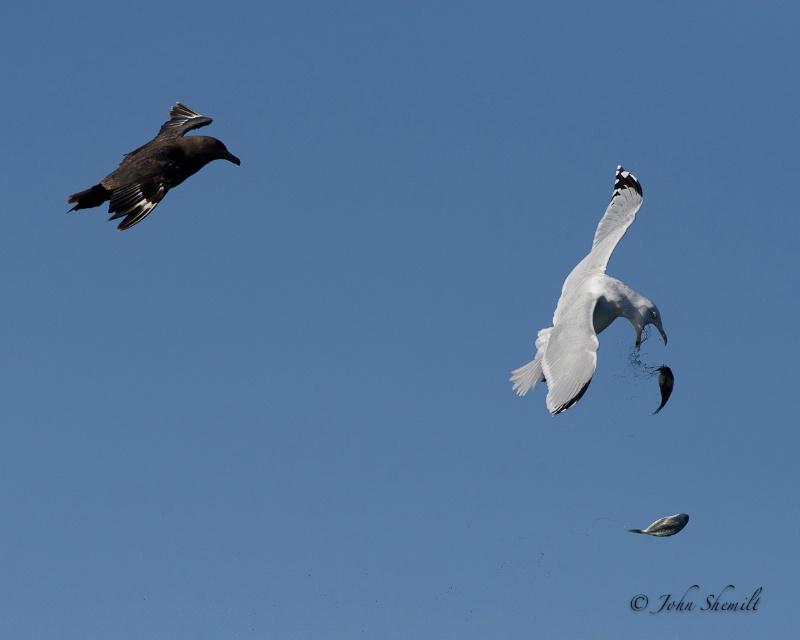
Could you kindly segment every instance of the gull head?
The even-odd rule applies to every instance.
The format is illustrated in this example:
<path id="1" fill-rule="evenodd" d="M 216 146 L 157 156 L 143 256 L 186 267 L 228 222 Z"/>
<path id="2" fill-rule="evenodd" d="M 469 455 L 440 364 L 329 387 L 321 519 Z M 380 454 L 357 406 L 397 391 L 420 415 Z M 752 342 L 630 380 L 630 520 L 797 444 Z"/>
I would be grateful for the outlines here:
<path id="1" fill-rule="evenodd" d="M 636 331 L 636 341 L 635 345 L 637 349 L 641 346 L 641 335 L 645 326 L 652 323 L 659 331 L 666 347 L 667 341 L 667 337 L 662 326 L 661 315 L 656 306 L 647 300 L 647 303 L 638 307 L 633 315 L 630 319 L 634 326 Z"/>

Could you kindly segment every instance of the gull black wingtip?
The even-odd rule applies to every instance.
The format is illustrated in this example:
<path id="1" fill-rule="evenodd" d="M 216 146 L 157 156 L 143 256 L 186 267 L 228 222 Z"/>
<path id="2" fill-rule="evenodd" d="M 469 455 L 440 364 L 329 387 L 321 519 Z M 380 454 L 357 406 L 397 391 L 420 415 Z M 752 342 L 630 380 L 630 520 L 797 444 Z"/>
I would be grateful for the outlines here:
<path id="1" fill-rule="evenodd" d="M 619 164 L 616 171 L 614 190 L 615 193 L 625 188 L 630 188 L 637 192 L 639 196 L 643 196 L 641 185 L 635 176 L 631 173 L 627 171 Z"/>

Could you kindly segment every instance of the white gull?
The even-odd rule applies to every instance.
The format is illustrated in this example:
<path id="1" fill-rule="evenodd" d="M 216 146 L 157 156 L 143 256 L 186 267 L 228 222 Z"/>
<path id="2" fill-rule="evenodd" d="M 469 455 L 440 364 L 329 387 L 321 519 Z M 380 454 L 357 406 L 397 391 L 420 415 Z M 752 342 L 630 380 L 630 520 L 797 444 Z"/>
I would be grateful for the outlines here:
<path id="1" fill-rule="evenodd" d="M 652 302 L 622 282 L 605 274 L 608 261 L 617 244 L 632 223 L 642 203 L 642 189 L 637 179 L 618 165 L 611 201 L 597 228 L 590 253 L 574 268 L 565 281 L 553 318 L 553 326 L 540 330 L 535 344 L 537 351 L 534 360 L 512 372 L 513 389 L 521 396 L 534 388 L 541 377 L 548 385 L 547 406 L 552 415 L 557 415 L 578 402 L 588 387 L 596 368 L 598 343 L 597 336 L 618 317 L 625 317 L 631 322 L 636 332 L 636 348 L 640 347 L 642 331 L 647 324 L 656 325 L 666 345 L 667 338 L 662 326 L 660 313 Z"/>

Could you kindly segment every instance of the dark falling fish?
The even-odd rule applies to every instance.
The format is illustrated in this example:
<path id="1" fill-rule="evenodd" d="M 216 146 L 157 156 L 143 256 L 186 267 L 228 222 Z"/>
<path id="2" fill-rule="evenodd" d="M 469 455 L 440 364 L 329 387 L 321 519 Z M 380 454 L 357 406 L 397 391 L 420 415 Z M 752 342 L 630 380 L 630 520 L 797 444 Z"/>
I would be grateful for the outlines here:
<path id="1" fill-rule="evenodd" d="M 628 531 L 633 533 L 644 534 L 661 537 L 665 537 L 674 535 L 679 532 L 687 525 L 690 517 L 686 514 L 676 514 L 671 516 L 657 520 L 643 530 L 639 529 L 629 529 Z"/>
<path id="2" fill-rule="evenodd" d="M 207 136 L 194 136 L 184 137 L 187 132 L 210 124 L 213 120 L 197 113 L 178 102 L 170 111 L 170 120 L 163 124 L 159 132 L 153 140 L 125 155 L 118 168 L 90 189 L 69 196 L 68 203 L 76 203 L 70 211 L 99 206 L 109 200 L 110 220 L 125 218 L 118 226 L 118 230 L 126 230 L 144 219 L 159 203 L 170 189 L 178 185 L 213 160 L 223 159 L 240 166 L 240 160 L 228 151 L 224 144 L 215 138 Z"/>
<path id="3" fill-rule="evenodd" d="M 653 415 L 657 414 L 664 407 L 672 392 L 674 385 L 674 376 L 670 368 L 664 365 L 658 368 L 660 373 L 658 380 L 662 400 L 660 405 L 656 410 Z"/>

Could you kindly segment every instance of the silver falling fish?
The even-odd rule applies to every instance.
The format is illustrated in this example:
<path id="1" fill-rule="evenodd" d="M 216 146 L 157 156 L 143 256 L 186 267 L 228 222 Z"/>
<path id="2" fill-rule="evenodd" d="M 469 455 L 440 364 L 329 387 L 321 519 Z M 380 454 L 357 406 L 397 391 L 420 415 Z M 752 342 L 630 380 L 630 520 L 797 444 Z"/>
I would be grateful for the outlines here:
<path id="1" fill-rule="evenodd" d="M 653 415 L 657 414 L 664 407 L 672 392 L 674 385 L 674 376 L 671 370 L 668 366 L 665 365 L 658 368 L 659 372 L 660 372 L 658 380 L 661 396 L 661 404 L 656 410 Z"/>
<path id="2" fill-rule="evenodd" d="M 689 515 L 681 513 L 657 520 L 643 530 L 639 529 L 629 529 L 628 531 L 633 533 L 644 534 L 661 537 L 672 536 L 679 532 L 685 527 L 689 520 Z"/>

